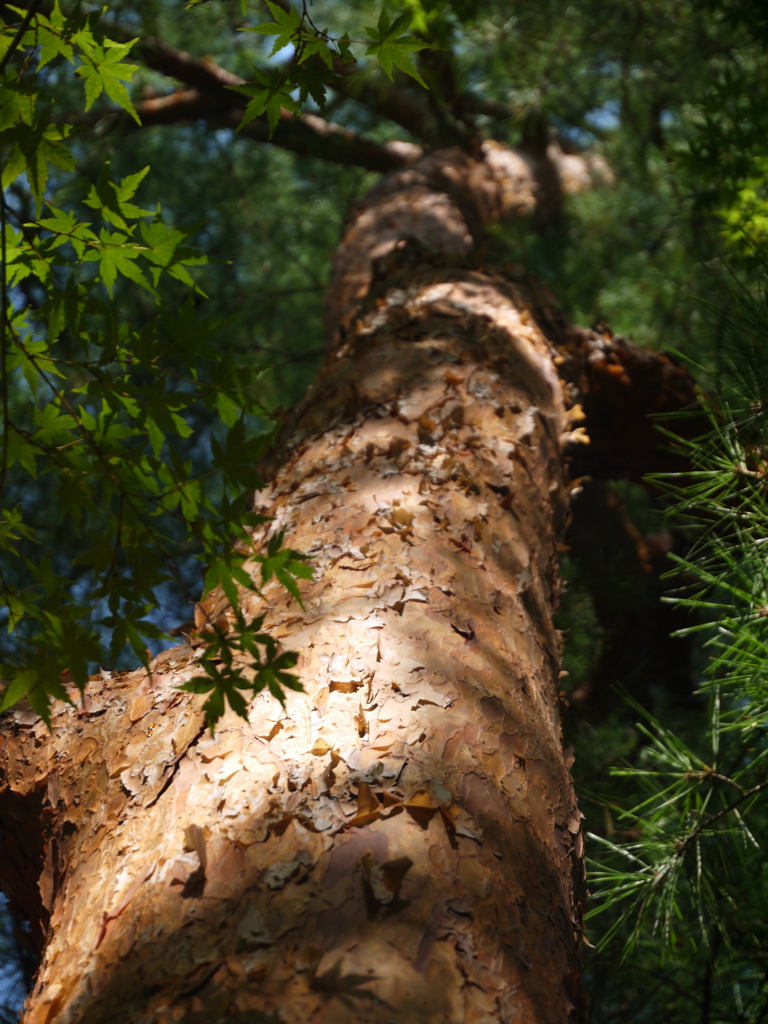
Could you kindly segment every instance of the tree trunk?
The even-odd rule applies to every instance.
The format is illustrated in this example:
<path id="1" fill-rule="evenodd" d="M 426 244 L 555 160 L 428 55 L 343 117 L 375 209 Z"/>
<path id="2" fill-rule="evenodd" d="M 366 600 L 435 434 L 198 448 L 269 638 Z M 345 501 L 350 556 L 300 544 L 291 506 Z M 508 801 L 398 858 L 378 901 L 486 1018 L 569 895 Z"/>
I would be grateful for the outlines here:
<path id="1" fill-rule="evenodd" d="M 521 285 L 477 264 L 472 241 L 489 219 L 531 208 L 549 195 L 526 161 L 487 145 L 482 154 L 440 153 L 383 180 L 356 213 L 337 257 L 329 306 L 333 344 L 326 367 L 291 421 L 269 486 L 256 497 L 292 546 L 314 555 L 315 581 L 304 587 L 304 613 L 276 584 L 266 587 L 267 627 L 288 648 L 298 650 L 304 693 L 290 695 L 284 711 L 268 694 L 254 700 L 248 722 L 227 714 L 212 738 L 202 721 L 201 699 L 173 688 L 194 672 L 195 644 L 167 652 L 146 672 L 92 681 L 83 707 L 57 707 L 51 735 L 31 712 L 9 712 L 0 735 L 3 887 L 30 917 L 43 958 L 24 1024 L 170 1024 L 174 1022 L 344 1022 L 561 1024 L 582 1019 L 579 961 L 580 914 L 584 895 L 581 824 L 561 743 L 558 709 L 559 637 L 552 620 L 558 594 L 556 547 L 568 505 L 561 450 L 571 428 L 552 348 Z M 206 611 L 226 615 L 223 599 L 214 595 Z"/>

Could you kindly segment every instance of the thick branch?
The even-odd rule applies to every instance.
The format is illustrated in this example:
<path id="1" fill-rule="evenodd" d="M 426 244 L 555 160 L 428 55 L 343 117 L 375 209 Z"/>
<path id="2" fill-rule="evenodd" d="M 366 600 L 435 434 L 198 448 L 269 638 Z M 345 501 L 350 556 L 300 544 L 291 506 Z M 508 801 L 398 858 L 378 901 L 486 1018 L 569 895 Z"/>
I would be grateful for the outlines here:
<path id="1" fill-rule="evenodd" d="M 427 102 L 416 97 L 408 90 L 399 89 L 382 76 L 362 81 L 352 68 L 337 60 L 332 71 L 338 80 L 332 84 L 346 97 L 359 102 L 403 127 L 417 137 L 433 143 L 436 141 L 432 113 Z M 211 97 L 217 96 L 229 106 L 245 106 L 246 98 L 232 91 L 233 86 L 242 85 L 245 80 L 210 61 L 198 58 L 174 47 L 154 36 L 143 36 L 132 52 L 149 68 L 185 84 Z M 119 25 L 110 25 L 109 34 L 116 38 L 129 38 L 130 34 Z"/>
<path id="2" fill-rule="evenodd" d="M 380 144 L 314 115 L 294 115 L 284 110 L 274 134 L 270 139 L 267 123 L 261 119 L 253 120 L 242 129 L 241 134 L 260 142 L 269 142 L 300 155 L 316 157 L 339 164 L 356 166 L 383 173 L 410 165 L 423 154 L 419 146 L 397 141 Z M 172 124 L 195 120 L 203 120 L 216 125 L 237 129 L 243 113 L 238 94 L 230 93 L 222 99 L 194 88 L 138 102 L 135 106 L 144 127 Z M 113 109 L 106 111 L 69 114 L 65 121 L 71 125 L 95 128 L 101 133 L 117 130 L 128 132 L 139 130 L 139 126 L 123 111 Z M 236 102 L 228 101 L 230 94 Z"/>
<path id="3" fill-rule="evenodd" d="M 398 87 L 382 76 L 363 79 L 351 67 L 336 60 L 333 70 L 337 80 L 332 84 L 341 94 L 360 103 L 404 128 L 416 137 L 433 144 L 441 142 L 433 114 L 426 99 Z M 210 61 L 195 57 L 166 43 L 157 37 L 145 36 L 140 39 L 133 51 L 148 68 L 175 79 L 211 97 L 217 96 L 229 106 L 245 107 L 246 98 L 232 91 L 232 87 L 244 84 L 243 79 Z M 110 26 L 110 34 L 119 37 L 129 35 L 119 26 Z M 447 144 L 443 136 L 442 145 Z"/>
<path id="4" fill-rule="evenodd" d="M 235 101 L 236 94 L 232 93 L 231 88 L 244 84 L 244 79 L 209 60 L 195 57 L 187 52 L 176 48 L 155 36 L 143 36 L 138 42 L 132 52 L 132 56 L 138 56 L 146 66 L 166 76 L 208 93 L 219 93 L 231 103 Z M 110 26 L 110 33 L 117 37 L 125 34 L 123 29 L 115 26 L 114 31 Z"/>
<path id="5" fill-rule="evenodd" d="M 246 81 L 211 61 L 196 57 L 153 36 L 143 36 L 132 51 L 149 68 L 186 85 L 189 89 L 137 103 L 136 107 L 144 125 L 167 124 L 185 120 L 204 120 L 234 128 L 239 125 L 248 98 L 232 89 Z M 421 147 L 401 142 L 379 144 L 315 115 L 294 115 L 284 110 L 274 137 L 270 138 L 266 122 L 262 119 L 251 121 L 241 133 L 260 142 L 269 142 L 302 155 L 315 156 L 340 164 L 358 166 L 383 173 L 397 169 L 415 161 L 422 155 Z M 132 130 L 132 123 L 121 111 L 113 110 L 105 114 L 72 114 L 66 123 L 100 127 L 102 131 Z M 130 34 L 121 25 L 109 24 L 109 33 L 112 38 L 130 38 Z"/>

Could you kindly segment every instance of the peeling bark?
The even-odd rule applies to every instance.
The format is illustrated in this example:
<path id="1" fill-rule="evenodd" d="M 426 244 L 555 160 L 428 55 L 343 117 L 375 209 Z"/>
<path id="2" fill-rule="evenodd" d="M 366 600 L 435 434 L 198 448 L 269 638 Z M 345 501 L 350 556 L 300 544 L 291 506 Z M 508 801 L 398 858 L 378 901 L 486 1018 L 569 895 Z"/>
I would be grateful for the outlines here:
<path id="1" fill-rule="evenodd" d="M 254 700 L 247 723 L 229 714 L 212 737 L 205 731 L 199 698 L 173 688 L 195 671 L 195 643 L 162 654 L 147 673 L 93 680 L 83 708 L 57 707 L 51 735 L 30 711 L 5 715 L 0 741 L 3 886 L 33 919 L 43 958 L 24 1024 L 159 1024 L 230 1021 L 560 1024 L 583 1020 L 579 967 L 581 905 L 584 899 L 582 828 L 561 743 L 558 709 L 559 636 L 551 621 L 558 596 L 556 545 L 568 511 L 562 451 L 574 438 L 551 343 L 536 322 L 530 295 L 500 274 L 472 264 L 473 241 L 488 220 L 546 200 L 546 186 L 513 157 L 488 147 L 483 160 L 444 152 L 383 182 L 357 212 L 338 256 L 329 306 L 334 342 L 328 362 L 286 431 L 269 485 L 255 499 L 291 545 L 314 556 L 316 579 L 304 588 L 304 613 L 274 584 L 266 586 L 267 626 L 285 646 L 299 651 L 304 694 L 290 694 L 284 710 L 266 694 Z M 214 594 L 208 613 L 227 615 L 225 599 Z M 253 615 L 264 610 L 254 595 L 247 596 Z"/>

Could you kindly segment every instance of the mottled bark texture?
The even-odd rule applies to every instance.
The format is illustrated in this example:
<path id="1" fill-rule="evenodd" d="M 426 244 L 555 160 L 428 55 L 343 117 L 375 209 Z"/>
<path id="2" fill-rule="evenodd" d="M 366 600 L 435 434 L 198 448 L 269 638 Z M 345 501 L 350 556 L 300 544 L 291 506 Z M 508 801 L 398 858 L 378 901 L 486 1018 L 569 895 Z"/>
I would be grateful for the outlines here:
<path id="1" fill-rule="evenodd" d="M 3 886 L 31 917 L 44 956 L 24 1024 L 148 1024 L 242 1022 L 428 1024 L 563 1024 L 582 1020 L 578 942 L 584 892 L 581 823 L 561 742 L 558 708 L 559 637 L 552 620 L 558 593 L 555 547 L 568 510 L 561 451 L 573 436 L 552 349 L 521 286 L 472 262 L 473 245 L 485 222 L 551 199 L 525 159 L 489 145 L 482 154 L 442 153 L 386 179 L 356 212 L 337 259 L 329 308 L 334 344 L 327 364 L 287 430 L 270 484 L 255 499 L 292 546 L 313 555 L 316 580 L 303 587 L 305 612 L 276 585 L 266 587 L 267 626 L 286 647 L 299 651 L 304 694 L 291 694 L 284 709 L 266 694 L 255 699 L 247 722 L 228 714 L 212 738 L 203 725 L 199 698 L 173 689 L 194 671 L 195 643 L 163 654 L 147 673 L 93 680 L 84 708 L 57 707 L 50 736 L 31 712 L 7 714 L 0 739 Z M 214 594 L 207 614 L 228 614 L 224 602 Z"/>

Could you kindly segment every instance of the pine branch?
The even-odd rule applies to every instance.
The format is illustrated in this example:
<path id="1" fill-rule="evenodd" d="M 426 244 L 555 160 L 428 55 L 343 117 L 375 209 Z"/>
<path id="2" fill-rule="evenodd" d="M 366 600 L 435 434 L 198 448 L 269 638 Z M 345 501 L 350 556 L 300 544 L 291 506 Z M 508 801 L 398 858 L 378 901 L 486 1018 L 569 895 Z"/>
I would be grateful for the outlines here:
<path id="1" fill-rule="evenodd" d="M 768 787 L 768 778 L 745 791 L 729 805 L 710 815 L 695 827 L 691 831 L 677 846 L 676 851 L 677 856 L 680 857 L 695 838 L 717 821 L 736 810 L 746 800 L 762 791 Z"/>

